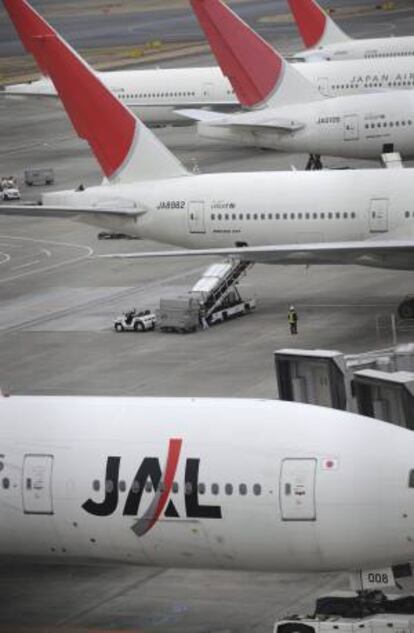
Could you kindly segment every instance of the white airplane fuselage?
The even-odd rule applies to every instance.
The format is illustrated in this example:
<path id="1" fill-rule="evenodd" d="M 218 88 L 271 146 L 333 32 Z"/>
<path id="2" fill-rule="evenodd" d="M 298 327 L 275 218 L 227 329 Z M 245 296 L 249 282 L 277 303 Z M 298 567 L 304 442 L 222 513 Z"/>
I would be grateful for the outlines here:
<path id="1" fill-rule="evenodd" d="M 377 170 L 302 172 L 269 172 L 199 175 L 123 185 L 91 187 L 82 192 L 67 191 L 43 194 L 43 203 L 48 206 L 87 207 L 132 207 L 148 210 L 141 216 L 130 218 L 115 216 L 89 221 L 109 229 L 173 245 L 192 249 L 231 247 L 239 244 L 253 246 L 329 242 L 358 241 L 376 237 L 383 239 L 413 236 L 414 226 L 413 172 L 409 169 L 389 170 Z M 394 254 L 379 260 L 364 258 L 365 265 L 412 270 L 414 266 L 412 256 Z M 300 263 L 320 263 L 309 259 Z M 284 263 L 299 263 L 296 259 Z"/>
<path id="2" fill-rule="evenodd" d="M 411 432 L 386 423 L 326 408 L 274 401 L 202 399 L 181 399 L 14 397 L 0 399 L 0 556 L 11 556 L 114 561 L 145 565 L 286 571 L 311 571 L 365 569 L 407 562 L 414 558 L 414 490 L 409 487 L 413 465 L 414 437 Z"/>
<path id="3" fill-rule="evenodd" d="M 214 121 L 198 124 L 199 134 L 204 137 L 217 139 L 227 142 L 290 152 L 302 152 L 332 156 L 369 159 L 378 159 L 385 150 L 399 152 L 403 158 L 412 158 L 414 154 L 414 90 L 388 93 L 346 96 L 276 108 L 271 107 L 247 114 L 242 113 L 229 115 L 225 117 L 229 124 L 214 125 Z M 298 121 L 299 129 L 289 130 L 277 128 L 278 121 Z M 240 126 L 245 122 L 247 126 Z"/>
<path id="4" fill-rule="evenodd" d="M 328 61 L 347 61 L 360 59 L 377 59 L 398 58 L 414 56 L 414 36 L 403 36 L 401 37 L 373 38 L 374 39 L 351 39 L 332 44 L 329 44 L 309 49 L 296 53 L 294 57 L 308 62 L 325 60 Z"/>
<path id="5" fill-rule="evenodd" d="M 113 71 L 97 73 L 101 80 L 108 87 L 146 123 L 151 125 L 174 124 L 188 125 L 188 121 L 174 111 L 178 109 L 213 106 L 233 109 L 238 106 L 238 101 L 228 80 L 222 74 L 219 67 Z M 324 62 L 309 64 L 295 64 L 295 68 L 325 96 L 336 96 L 354 94 L 364 94 L 383 91 L 414 88 L 414 57 L 384 58 L 352 61 L 335 64 Z M 47 78 L 28 84 L 19 84 L 5 88 L 5 95 L 30 96 L 52 96 L 56 94 L 53 84 Z"/>

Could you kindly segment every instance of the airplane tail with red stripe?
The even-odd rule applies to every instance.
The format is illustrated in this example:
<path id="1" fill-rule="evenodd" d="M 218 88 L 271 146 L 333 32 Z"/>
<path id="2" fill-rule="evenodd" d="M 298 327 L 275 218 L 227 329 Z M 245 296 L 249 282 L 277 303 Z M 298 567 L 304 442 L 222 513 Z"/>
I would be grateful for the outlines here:
<path id="1" fill-rule="evenodd" d="M 227 76 L 233 87 L 241 104 L 249 108 L 272 107 L 317 100 L 323 98 L 314 86 L 284 60 L 282 56 L 267 43 L 220 0 L 190 0 L 193 9 L 214 53 L 224 75 Z"/>
<path id="2" fill-rule="evenodd" d="M 4 5 L 27 51 L 34 56 L 42 74 L 49 76 L 53 82 L 77 134 L 88 142 L 105 175 L 111 183 L 126 183 L 187 175 L 188 173 L 178 160 L 169 151 L 101 81 L 92 69 L 25 0 L 3 0 Z"/>
<path id="3" fill-rule="evenodd" d="M 304 43 L 307 48 L 322 48 L 325 46 L 348 41 L 352 39 L 344 33 L 320 6 L 315 0 L 288 0 L 293 15 Z"/>

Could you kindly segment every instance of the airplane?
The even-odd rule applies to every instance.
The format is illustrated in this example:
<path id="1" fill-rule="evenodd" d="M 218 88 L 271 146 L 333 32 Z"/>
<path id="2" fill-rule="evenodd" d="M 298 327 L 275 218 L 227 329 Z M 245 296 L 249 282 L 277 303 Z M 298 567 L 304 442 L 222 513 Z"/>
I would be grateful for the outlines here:
<path id="1" fill-rule="evenodd" d="M 414 558 L 413 469 L 414 433 L 401 427 L 348 412 L 292 402 L 250 399 L 23 396 L 0 397 L 0 557 L 37 558 L 51 562 L 72 560 L 98 563 L 102 561 L 168 567 L 259 570 L 272 572 L 366 570 L 407 563 Z"/>
<path id="2" fill-rule="evenodd" d="M 252 111 L 233 114 L 225 114 L 209 110 L 182 110 L 181 114 L 198 121 L 198 131 L 201 136 L 227 142 L 288 152 L 310 153 L 309 166 L 321 166 L 320 155 L 370 159 L 379 159 L 382 154 L 396 151 L 406 158 L 414 157 L 414 90 L 362 95 L 352 95 L 329 98 L 323 97 L 313 85 L 297 72 L 297 65 L 288 64 L 278 52 L 269 45 L 220 0 L 192 0 L 191 4 L 224 74 L 228 75 L 240 103 Z M 268 92 L 261 89 L 260 69 L 265 63 L 274 75 L 268 86 L 275 86 Z"/>
<path id="3" fill-rule="evenodd" d="M 344 60 L 367 59 L 414 56 L 414 36 L 393 37 L 366 39 L 353 39 L 343 32 L 329 15 L 320 6 L 316 0 L 288 0 L 290 7 L 295 19 L 300 34 L 307 49 L 292 56 L 305 62 L 314 61 L 329 60 L 333 61 Z"/>
<path id="4" fill-rule="evenodd" d="M 244 261 L 273 264 L 350 264 L 402 270 L 414 270 L 414 199 L 412 191 L 413 173 L 411 169 L 348 171 L 190 174 L 178 160 L 142 122 L 106 88 L 93 71 L 31 7 L 26 0 L 3 0 L 17 29 L 41 67 L 47 68 L 78 135 L 88 142 L 105 176 L 104 184 L 75 191 L 70 190 L 45 193 L 42 197 L 43 206 L 0 206 L 0 215 L 43 217 L 68 217 L 111 230 L 188 249 L 124 254 L 124 258 L 192 256 L 196 255 L 229 256 Z"/>
<path id="5" fill-rule="evenodd" d="M 165 125 L 185 125 L 193 122 L 175 113 L 177 109 L 189 108 L 212 107 L 227 112 L 233 112 L 241 107 L 228 79 L 224 77 L 219 67 L 197 68 L 132 70 L 102 72 L 96 73 L 100 79 L 121 101 L 132 109 L 143 122 L 154 127 Z M 378 58 L 345 62 L 340 65 L 333 65 L 326 61 L 309 64 L 295 64 L 295 69 L 318 89 L 322 95 L 331 97 L 340 95 L 376 93 L 380 91 L 414 89 L 414 57 L 396 59 L 390 58 Z M 44 67 L 40 66 L 41 78 L 33 82 L 6 86 L 2 94 L 6 97 L 57 97 L 57 92 Z M 30 48 L 23 40 L 23 43 L 30 52 Z"/>

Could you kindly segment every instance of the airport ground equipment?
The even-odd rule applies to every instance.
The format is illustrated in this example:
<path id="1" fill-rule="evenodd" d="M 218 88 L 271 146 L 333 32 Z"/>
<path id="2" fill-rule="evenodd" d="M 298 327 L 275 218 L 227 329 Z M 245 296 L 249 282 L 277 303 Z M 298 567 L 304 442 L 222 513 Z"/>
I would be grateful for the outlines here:
<path id="1" fill-rule="evenodd" d="M 345 355 L 339 351 L 325 350 L 286 349 L 275 350 L 274 355 L 278 392 L 280 399 L 324 406 L 356 412 L 414 430 L 414 344 L 410 343 L 393 348 L 352 355 Z"/>
<path id="2" fill-rule="evenodd" d="M 149 310 L 139 311 L 134 308 L 126 312 L 115 320 L 114 325 L 114 329 L 118 332 L 131 331 L 140 332 L 154 330 L 156 321 L 155 314 Z"/>
<path id="3" fill-rule="evenodd" d="M 243 300 L 237 287 L 238 282 L 252 264 L 248 262 L 242 262 L 236 259 L 230 259 L 227 261 L 213 264 L 209 266 L 187 295 L 171 298 L 161 299 L 159 309 L 157 313 L 157 323 L 162 331 L 179 332 L 185 333 L 196 331 L 199 326 L 204 327 L 220 323 L 249 313 L 257 307 L 254 299 Z"/>
<path id="4" fill-rule="evenodd" d="M 13 200 L 20 200 L 21 197 L 17 182 L 17 176 L 4 176 L 0 178 L 0 199 L 4 201 Z"/>
<path id="5" fill-rule="evenodd" d="M 351 594 L 344 592 L 319 598 L 316 603 L 315 613 L 311 616 L 293 616 L 275 623 L 273 633 L 355 633 L 359 631 L 363 633 L 384 633 L 388 631 L 394 631 L 400 633 L 414 633 L 414 596 L 386 595 L 380 591 L 370 591 L 357 594 Z"/>
<path id="6" fill-rule="evenodd" d="M 402 371 L 396 372 L 389 372 L 372 369 L 366 369 L 355 372 L 353 378 L 353 389 L 357 403 L 357 411 L 362 414 L 386 421 L 391 421 L 414 431 L 414 373 Z"/>
<path id="7" fill-rule="evenodd" d="M 39 186 L 46 185 L 50 185 L 54 183 L 54 170 L 50 168 L 40 168 L 38 169 L 26 169 L 24 173 L 25 180 L 25 184 L 29 186 L 37 185 Z"/>

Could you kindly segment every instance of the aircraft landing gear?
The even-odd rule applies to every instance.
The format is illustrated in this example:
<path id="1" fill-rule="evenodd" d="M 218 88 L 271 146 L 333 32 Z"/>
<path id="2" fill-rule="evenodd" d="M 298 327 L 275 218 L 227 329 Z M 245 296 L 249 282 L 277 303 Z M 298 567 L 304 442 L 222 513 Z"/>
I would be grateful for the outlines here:
<path id="1" fill-rule="evenodd" d="M 398 316 L 402 319 L 414 319 L 414 296 L 412 295 L 406 297 L 400 304 L 397 309 Z"/>
<path id="2" fill-rule="evenodd" d="M 305 170 L 321 170 L 323 169 L 323 165 L 321 160 L 321 156 L 318 154 L 310 154 L 309 157 Z"/>

